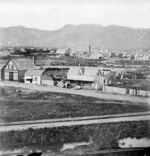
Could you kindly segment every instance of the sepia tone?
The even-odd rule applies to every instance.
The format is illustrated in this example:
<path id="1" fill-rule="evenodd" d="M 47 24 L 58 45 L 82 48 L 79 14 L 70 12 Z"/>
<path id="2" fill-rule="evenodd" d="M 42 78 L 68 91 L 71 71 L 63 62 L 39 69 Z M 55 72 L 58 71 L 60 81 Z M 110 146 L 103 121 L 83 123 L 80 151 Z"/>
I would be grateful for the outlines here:
<path id="1" fill-rule="evenodd" d="M 150 152 L 150 24 L 149 20 L 150 16 L 150 2 L 147 0 L 35 0 L 1 0 L 0 3 L 0 156 L 7 156 L 97 156 L 148 156 Z"/>

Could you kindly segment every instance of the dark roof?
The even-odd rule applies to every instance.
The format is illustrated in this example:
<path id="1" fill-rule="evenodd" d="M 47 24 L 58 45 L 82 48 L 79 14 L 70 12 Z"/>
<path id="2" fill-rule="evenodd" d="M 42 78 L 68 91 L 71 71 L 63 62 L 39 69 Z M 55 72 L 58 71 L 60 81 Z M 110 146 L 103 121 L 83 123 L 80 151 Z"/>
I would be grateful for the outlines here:
<path id="1" fill-rule="evenodd" d="M 63 71 L 64 70 L 56 70 L 58 71 L 54 70 L 55 71 L 51 70 L 47 70 L 46 73 L 48 75 L 54 77 L 60 77 L 60 78 L 64 77 L 65 78 L 67 74 L 67 70 Z"/>
<path id="2" fill-rule="evenodd" d="M 42 80 L 53 80 L 53 77 L 51 76 L 47 76 L 49 75 L 45 74 L 42 76 Z"/>
<path id="3" fill-rule="evenodd" d="M 113 72 L 111 71 L 103 77 L 107 78 L 106 79 L 110 80 L 115 78 L 116 74 L 116 72 Z"/>
<path id="4" fill-rule="evenodd" d="M 17 59 L 12 59 L 13 63 L 14 63 L 18 70 L 25 70 L 34 68 L 38 68 L 37 67 L 34 63 L 33 60 L 24 58 L 19 59 L 21 58 Z"/>
<path id="5" fill-rule="evenodd" d="M 8 61 L 9 60 L 0 60 L 0 71 L 5 65 L 6 67 L 6 65 Z"/>

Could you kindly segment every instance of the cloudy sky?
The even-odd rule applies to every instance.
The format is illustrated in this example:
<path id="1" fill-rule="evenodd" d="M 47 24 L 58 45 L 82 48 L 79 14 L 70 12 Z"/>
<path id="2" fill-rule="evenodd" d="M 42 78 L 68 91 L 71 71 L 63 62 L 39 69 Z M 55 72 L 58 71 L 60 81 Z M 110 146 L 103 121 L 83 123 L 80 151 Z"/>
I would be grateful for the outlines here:
<path id="1" fill-rule="evenodd" d="M 53 30 L 58 29 L 62 27 L 66 24 L 76 24 L 74 25 L 83 24 L 100 24 L 106 26 L 111 24 L 115 24 L 125 26 L 141 28 L 150 28 L 150 0 L 0 0 L 0 27 L 4 27 L 20 25 L 30 27 L 42 29 Z"/>

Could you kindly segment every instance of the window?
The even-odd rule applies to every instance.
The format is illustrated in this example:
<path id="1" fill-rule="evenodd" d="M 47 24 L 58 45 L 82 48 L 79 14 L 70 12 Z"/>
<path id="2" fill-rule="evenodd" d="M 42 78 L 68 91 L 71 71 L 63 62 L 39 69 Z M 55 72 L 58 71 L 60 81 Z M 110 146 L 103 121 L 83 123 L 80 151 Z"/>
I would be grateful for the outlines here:
<path id="1" fill-rule="evenodd" d="M 10 69 L 10 65 L 8 63 L 8 69 Z"/>
<path id="2" fill-rule="evenodd" d="M 106 81 L 104 78 L 104 85 Z"/>
<path id="3" fill-rule="evenodd" d="M 33 78 L 29 79 L 29 78 L 25 80 L 28 81 L 31 83 L 32 83 L 32 79 Z"/>
<path id="4" fill-rule="evenodd" d="M 12 65 L 12 69 L 14 69 L 13 63 Z"/>
<path id="5" fill-rule="evenodd" d="M 34 81 L 38 81 L 38 77 L 34 77 Z"/>
<path id="6" fill-rule="evenodd" d="M 79 75 L 82 76 L 84 75 L 85 69 L 83 68 L 82 67 L 79 71 Z"/>

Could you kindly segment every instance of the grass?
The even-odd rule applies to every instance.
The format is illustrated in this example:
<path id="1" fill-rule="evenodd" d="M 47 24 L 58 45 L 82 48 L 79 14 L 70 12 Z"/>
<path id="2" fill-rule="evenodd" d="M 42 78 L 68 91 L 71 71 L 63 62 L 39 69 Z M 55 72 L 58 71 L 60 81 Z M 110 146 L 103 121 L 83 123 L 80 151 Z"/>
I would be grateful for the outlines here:
<path id="1" fill-rule="evenodd" d="M 88 125 L 77 126 L 65 127 L 50 128 L 36 129 L 29 129 L 21 131 L 17 131 L 1 132 L 0 135 L 0 147 L 3 149 L 11 149 L 27 147 L 48 147 L 49 150 L 53 149 L 55 150 L 59 150 L 65 142 L 66 143 L 85 142 L 91 141 L 91 146 L 87 149 L 91 150 L 96 151 L 94 150 L 114 149 L 118 148 L 118 141 L 121 139 L 129 137 L 134 138 L 150 138 L 150 122 L 146 121 L 140 121 L 136 122 L 126 122 L 102 124 Z"/>
<path id="2" fill-rule="evenodd" d="M 100 99 L 89 97 L 82 96 L 78 95 L 73 95 L 61 93 L 45 92 L 32 92 L 29 90 L 24 89 L 20 88 L 10 87 L 1 87 L 0 90 L 0 121 L 3 122 L 24 121 L 31 120 L 49 119 L 60 118 L 73 117 L 94 116 L 116 114 L 136 112 L 141 112 L 148 111 L 149 107 L 146 105 L 134 105 L 133 106 L 131 102 L 121 101 L 117 101 Z"/>

